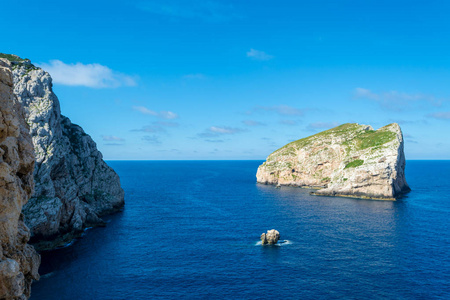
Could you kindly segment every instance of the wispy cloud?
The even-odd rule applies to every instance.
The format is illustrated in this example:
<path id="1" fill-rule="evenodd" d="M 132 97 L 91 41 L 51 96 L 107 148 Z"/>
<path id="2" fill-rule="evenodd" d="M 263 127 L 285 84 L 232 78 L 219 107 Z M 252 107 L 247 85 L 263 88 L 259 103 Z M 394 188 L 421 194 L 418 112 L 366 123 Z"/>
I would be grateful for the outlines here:
<path id="1" fill-rule="evenodd" d="M 270 55 L 263 51 L 261 51 L 254 49 L 249 49 L 251 50 L 246 53 L 247 57 L 248 57 L 255 60 L 264 61 L 270 60 L 274 58 L 274 56 Z"/>
<path id="2" fill-rule="evenodd" d="M 206 142 L 215 143 L 222 143 L 225 141 L 222 139 L 205 139 Z"/>
<path id="3" fill-rule="evenodd" d="M 202 0 L 180 1 L 172 0 L 148 0 L 146 1 L 142 1 L 138 4 L 138 8 L 153 14 L 171 17 L 173 18 L 194 19 L 198 19 L 210 22 L 224 22 L 233 19 L 237 17 L 231 4 L 210 0 L 206 1 Z"/>
<path id="4" fill-rule="evenodd" d="M 340 124 L 337 122 L 316 122 L 308 124 L 307 129 L 307 130 L 311 131 L 315 131 L 329 129 L 337 126 Z"/>
<path id="5" fill-rule="evenodd" d="M 174 149 L 175 148 L 171 149 L 167 149 L 169 150 L 165 149 L 161 149 L 155 151 L 159 152 L 169 152 L 178 153 L 182 152 L 178 149 Z"/>
<path id="6" fill-rule="evenodd" d="M 236 128 L 224 126 L 212 126 L 208 128 L 203 132 L 198 134 L 199 137 L 204 138 L 209 138 L 218 137 L 224 135 L 230 135 L 242 132 L 246 131 L 245 130 L 240 128 Z"/>
<path id="7" fill-rule="evenodd" d="M 106 143 L 103 145 L 110 146 L 122 146 L 125 144 L 121 143 Z"/>
<path id="8" fill-rule="evenodd" d="M 204 79 L 207 77 L 203 74 L 199 73 L 194 73 L 196 74 L 188 74 L 183 76 L 184 79 Z"/>
<path id="9" fill-rule="evenodd" d="M 52 77 L 54 83 L 69 86 L 84 86 L 94 88 L 114 88 L 122 86 L 136 86 L 136 80 L 134 77 L 120 73 L 102 65 L 96 63 L 90 64 L 84 64 L 79 62 L 74 64 L 67 64 L 59 60 L 52 60 L 48 63 L 37 64 L 38 66 L 49 72 Z"/>
<path id="10" fill-rule="evenodd" d="M 414 137 L 414 136 L 411 135 L 407 133 L 403 133 L 403 136 L 405 140 L 406 141 L 410 143 L 418 144 L 416 143 L 418 143 Z"/>
<path id="11" fill-rule="evenodd" d="M 282 116 L 303 116 L 304 114 L 304 110 L 293 107 L 286 105 L 277 105 L 275 106 L 257 106 L 255 107 L 251 110 L 246 113 L 248 114 L 266 112 L 270 112 L 275 113 Z"/>
<path id="12" fill-rule="evenodd" d="M 154 144 L 161 144 L 161 142 L 158 136 L 154 135 L 150 136 L 146 135 L 148 136 L 143 136 L 142 139 L 143 140 L 149 143 Z"/>
<path id="13" fill-rule="evenodd" d="M 111 136 L 102 136 L 103 141 L 124 141 L 125 139 L 119 137 L 113 136 L 109 135 Z"/>
<path id="14" fill-rule="evenodd" d="M 446 111 L 448 112 L 437 112 L 429 114 L 426 116 L 428 117 L 441 120 L 450 120 L 450 111 Z"/>
<path id="15" fill-rule="evenodd" d="M 383 108 L 387 110 L 398 111 L 403 111 L 406 109 L 410 108 L 412 104 L 417 102 L 424 101 L 434 106 L 441 106 L 441 100 L 436 99 L 435 96 L 416 93 L 417 94 L 410 94 L 402 92 L 394 91 L 375 93 L 368 89 L 358 87 L 353 91 L 354 99 L 364 99 L 373 101 L 379 104 Z"/>
<path id="16" fill-rule="evenodd" d="M 279 123 L 283 125 L 294 126 L 298 124 L 298 121 L 292 120 L 280 120 Z"/>
<path id="17" fill-rule="evenodd" d="M 397 123 L 401 125 L 412 124 L 428 124 L 428 121 L 423 119 L 415 120 L 411 120 L 393 119 L 389 119 L 389 122 L 392 123 Z"/>
<path id="18" fill-rule="evenodd" d="M 154 122 L 150 125 L 143 126 L 143 127 L 139 129 L 134 129 L 130 131 L 138 132 L 157 133 L 163 133 L 167 132 L 166 128 L 168 127 L 172 128 L 177 127 L 179 127 L 180 124 L 176 122 L 164 121 L 158 121 Z"/>
<path id="19" fill-rule="evenodd" d="M 175 119 L 179 117 L 178 114 L 175 113 L 170 111 L 163 111 L 157 112 L 149 109 L 143 106 L 133 106 L 132 108 L 135 110 L 147 115 L 149 115 L 165 119 Z"/>
<path id="20" fill-rule="evenodd" d="M 245 120 L 241 122 L 248 126 L 254 127 L 255 126 L 266 126 L 266 124 L 262 122 L 251 120 Z"/>
<path id="21" fill-rule="evenodd" d="M 149 125 L 143 126 L 143 127 L 139 129 L 134 129 L 130 131 L 140 132 L 155 133 L 167 132 L 166 131 L 166 129 L 159 125 L 153 124 L 154 125 Z"/>

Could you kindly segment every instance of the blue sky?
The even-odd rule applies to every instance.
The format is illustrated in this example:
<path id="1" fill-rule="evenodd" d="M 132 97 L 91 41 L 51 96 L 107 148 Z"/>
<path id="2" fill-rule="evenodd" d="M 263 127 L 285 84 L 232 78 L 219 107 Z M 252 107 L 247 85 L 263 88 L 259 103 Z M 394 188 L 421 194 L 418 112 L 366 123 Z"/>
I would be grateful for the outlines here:
<path id="1" fill-rule="evenodd" d="M 394 122 L 400 123 L 406 140 L 405 151 L 408 159 L 450 159 L 450 23 L 448 17 L 450 2 L 446 1 L 292 1 L 173 1 L 140 0 L 118 1 L 19 1 L 2 3 L 2 46 L 0 52 L 11 53 L 28 58 L 51 73 L 54 79 L 54 90 L 60 99 L 62 112 L 92 136 L 106 159 L 264 159 L 273 151 L 289 142 L 347 122 L 369 124 L 376 128 Z"/>

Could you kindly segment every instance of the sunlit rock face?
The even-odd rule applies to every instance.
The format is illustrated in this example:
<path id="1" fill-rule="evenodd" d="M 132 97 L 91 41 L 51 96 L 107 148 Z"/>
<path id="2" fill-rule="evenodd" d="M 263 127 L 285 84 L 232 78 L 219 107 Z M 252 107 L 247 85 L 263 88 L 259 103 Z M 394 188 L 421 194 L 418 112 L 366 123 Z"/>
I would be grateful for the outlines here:
<path id="1" fill-rule="evenodd" d="M 118 175 L 103 161 L 102 156 L 91 137 L 79 126 L 71 123 L 69 119 L 61 114 L 59 101 L 52 89 L 52 79 L 49 73 L 35 66 L 28 60 L 19 59 L 13 63 L 14 92 L 19 102 L 24 106 L 26 119 L 29 126 L 36 158 L 36 163 L 34 171 L 34 178 L 36 185 L 34 194 L 24 208 L 25 221 L 31 230 L 31 240 L 40 249 L 54 248 L 68 242 L 83 231 L 87 227 L 96 226 L 104 224 L 100 217 L 118 210 L 124 205 L 124 194 Z"/>
<path id="2" fill-rule="evenodd" d="M 280 234 L 277 230 L 273 229 L 272 230 L 268 230 L 267 233 L 262 233 L 261 237 L 260 237 L 262 245 L 273 245 L 277 243 L 280 238 Z"/>
<path id="3" fill-rule="evenodd" d="M 404 144 L 402 133 L 399 125 L 394 122 L 375 131 L 371 126 L 356 124 L 344 124 L 340 126 L 288 144 L 272 153 L 258 169 L 256 177 L 258 183 L 272 184 L 280 186 L 287 185 L 317 189 L 313 194 L 332 196 L 341 196 L 387 200 L 394 200 L 410 190 L 405 178 L 405 167 Z"/>
<path id="4" fill-rule="evenodd" d="M 30 237 L 30 233 L 23 220 L 22 209 L 32 195 L 34 188 L 33 176 L 34 164 L 34 153 L 28 125 L 25 121 L 24 112 L 13 93 L 13 81 L 10 62 L 0 57 L 0 299 L 27 299 L 30 295 L 30 288 L 33 279 L 39 279 L 38 269 L 40 264 L 40 257 L 35 251 L 33 247 L 27 244 Z"/>

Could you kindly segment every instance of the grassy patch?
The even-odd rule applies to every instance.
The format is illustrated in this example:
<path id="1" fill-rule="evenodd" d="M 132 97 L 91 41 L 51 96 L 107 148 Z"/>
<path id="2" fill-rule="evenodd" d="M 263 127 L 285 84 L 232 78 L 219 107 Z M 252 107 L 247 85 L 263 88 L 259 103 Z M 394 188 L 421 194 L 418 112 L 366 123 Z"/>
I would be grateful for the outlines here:
<path id="1" fill-rule="evenodd" d="M 392 131 L 391 125 L 388 125 L 377 130 L 370 130 L 365 126 L 354 123 L 347 123 L 336 127 L 290 143 L 272 153 L 268 158 L 267 162 L 271 165 L 282 157 L 296 157 L 300 149 L 306 149 L 311 148 L 309 154 L 311 156 L 315 156 L 320 152 L 329 150 L 328 143 L 339 140 L 345 151 L 346 155 L 350 156 L 355 152 L 366 149 L 371 149 L 370 153 L 378 151 L 385 146 L 383 145 L 396 139 L 396 133 Z M 313 153 L 313 145 L 318 147 L 317 153 Z"/>
<path id="2" fill-rule="evenodd" d="M 319 138 L 322 138 L 331 135 L 341 135 L 358 129 L 361 127 L 355 123 L 347 123 L 336 127 L 316 134 L 305 138 L 294 141 L 290 143 L 279 149 L 283 151 L 283 154 L 288 154 L 295 155 L 295 149 L 299 149 L 304 147 L 310 144 Z"/>
<path id="3" fill-rule="evenodd" d="M 347 164 L 344 169 L 351 168 L 353 168 L 363 165 L 364 161 L 365 160 L 358 159 L 356 160 L 355 160 Z"/>
<path id="4" fill-rule="evenodd" d="M 372 147 L 376 147 L 384 144 L 392 140 L 397 136 L 394 132 L 381 130 L 374 131 L 370 130 L 372 131 L 367 131 L 360 135 L 358 138 L 356 146 L 360 150 Z"/>
<path id="5" fill-rule="evenodd" d="M 12 62 L 21 62 L 27 60 L 29 59 L 23 59 L 16 55 L 10 54 L 8 54 L 0 53 L 0 58 L 5 58 Z"/>

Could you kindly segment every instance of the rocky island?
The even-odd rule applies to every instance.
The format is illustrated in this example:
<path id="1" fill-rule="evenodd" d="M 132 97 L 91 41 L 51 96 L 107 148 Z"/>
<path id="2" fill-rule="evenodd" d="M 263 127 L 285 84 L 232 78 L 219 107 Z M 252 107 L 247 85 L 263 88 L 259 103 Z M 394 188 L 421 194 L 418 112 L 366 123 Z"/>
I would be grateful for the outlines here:
<path id="1" fill-rule="evenodd" d="M 268 230 L 267 233 L 262 233 L 261 237 L 260 237 L 262 246 L 263 245 L 273 245 L 277 243 L 280 238 L 280 234 L 277 230 L 273 229 L 272 230 Z"/>
<path id="2" fill-rule="evenodd" d="M 30 237 L 30 230 L 25 226 L 22 208 L 27 202 L 34 190 L 33 172 L 34 168 L 34 160 L 33 147 L 29 133 L 29 129 L 24 117 L 24 112 L 13 93 L 13 80 L 9 61 L 4 59 L 0 58 L 0 299 L 25 299 L 29 297 L 32 280 L 39 279 L 38 269 L 40 264 L 40 257 L 36 252 L 33 247 L 27 244 Z"/>
<path id="3" fill-rule="evenodd" d="M 256 176 L 258 183 L 281 186 L 286 185 L 317 189 L 313 194 L 329 196 L 338 196 L 385 200 L 394 200 L 410 190 L 405 178 L 405 165 L 404 144 L 402 132 L 398 124 L 392 123 L 375 131 L 371 126 L 352 123 L 348 123 L 290 143 L 270 154 L 265 162 L 258 168 Z"/>
<path id="4" fill-rule="evenodd" d="M 36 161 L 34 171 L 35 190 L 33 196 L 24 207 L 25 222 L 31 230 L 31 242 L 35 244 L 38 249 L 51 249 L 69 242 L 87 227 L 105 225 L 100 216 L 120 210 L 124 204 L 124 192 L 121 187 L 118 175 L 103 161 L 102 156 L 91 137 L 83 131 L 81 127 L 72 123 L 67 117 L 61 115 L 59 101 L 52 89 L 52 79 L 50 74 L 32 64 L 30 60 L 21 58 L 14 55 L 0 54 L 0 56 L 9 59 L 13 69 L 14 93 L 17 99 L 24 109 L 26 119 L 32 139 Z"/>

